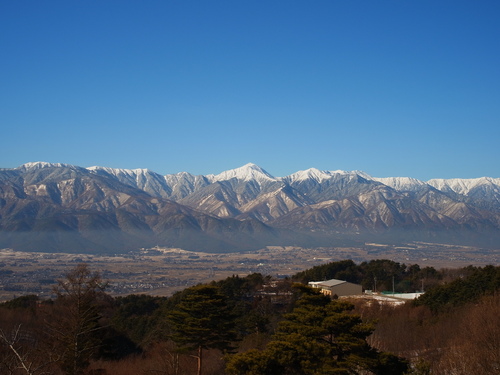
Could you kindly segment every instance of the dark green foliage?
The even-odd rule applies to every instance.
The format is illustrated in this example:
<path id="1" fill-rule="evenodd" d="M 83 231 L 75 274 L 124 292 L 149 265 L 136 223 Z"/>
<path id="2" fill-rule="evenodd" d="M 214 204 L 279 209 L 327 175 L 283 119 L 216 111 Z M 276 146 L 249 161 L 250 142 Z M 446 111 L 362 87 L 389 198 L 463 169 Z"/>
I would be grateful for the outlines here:
<path id="1" fill-rule="evenodd" d="M 385 352 L 377 354 L 377 358 L 370 370 L 375 374 L 380 375 L 397 375 L 406 374 L 409 368 L 409 363 L 401 358 L 393 354 Z"/>
<path id="2" fill-rule="evenodd" d="M 37 305 L 40 300 L 38 296 L 34 295 L 25 295 L 27 296 L 23 296 L 12 299 L 12 300 L 1 303 L 0 306 L 3 307 L 11 309 L 15 309 L 19 308 L 24 309 L 35 309 Z"/>
<path id="3" fill-rule="evenodd" d="M 259 292 L 263 290 L 265 285 L 272 280 L 269 276 L 264 277 L 259 273 L 255 273 L 242 278 L 236 275 L 217 282 L 212 282 L 212 285 L 219 287 L 221 291 L 227 298 L 229 307 L 235 319 L 239 339 L 251 333 L 263 333 L 268 331 L 269 325 L 279 313 L 277 306 L 269 307 L 269 298 Z"/>
<path id="4" fill-rule="evenodd" d="M 408 368 L 408 364 L 400 358 L 383 353 L 379 353 L 367 344 L 366 339 L 372 332 L 374 328 L 371 324 L 364 323 L 360 316 L 352 313 L 354 306 L 347 301 L 333 300 L 316 291 L 311 288 L 297 284 L 295 289 L 299 297 L 292 312 L 284 316 L 284 320 L 279 324 L 278 329 L 272 340 L 263 351 L 251 351 L 234 355 L 228 361 L 227 372 L 234 375 L 253 374 L 293 375 L 346 374 L 356 374 L 369 370 L 376 374 L 403 374 Z"/>
<path id="5" fill-rule="evenodd" d="M 144 315 L 151 315 L 159 306 L 161 302 L 164 298 L 145 295 L 132 294 L 124 297 L 119 297 L 115 298 L 115 304 L 118 308 L 117 315 L 121 315 L 125 317 Z"/>
<path id="6" fill-rule="evenodd" d="M 279 363 L 283 361 L 278 356 L 272 357 L 271 353 L 272 349 L 270 347 L 268 351 L 261 351 L 256 349 L 252 349 L 246 352 L 234 355 L 229 360 L 226 368 L 227 374 L 238 375 L 278 375 L 282 369 Z"/>
<path id="7" fill-rule="evenodd" d="M 141 351 L 134 341 L 124 334 L 121 333 L 111 326 L 103 328 L 99 333 L 100 340 L 100 344 L 98 348 L 97 357 L 106 360 L 118 360 L 132 354 L 139 354 Z"/>
<path id="8" fill-rule="evenodd" d="M 483 268 L 479 267 L 478 268 L 470 266 L 466 268 L 462 269 L 464 276 L 454 280 L 448 283 L 436 286 L 428 291 L 414 302 L 417 305 L 425 305 L 435 312 L 477 301 L 482 296 L 494 293 L 500 288 L 500 267 L 490 265 Z"/>
<path id="9" fill-rule="evenodd" d="M 235 318 L 229 305 L 227 297 L 221 292 L 220 288 L 214 285 L 198 285 L 184 291 L 178 304 L 167 313 L 167 324 L 170 330 L 169 336 L 176 344 L 181 351 L 197 351 L 198 367 L 197 375 L 201 375 L 203 359 L 203 351 L 207 349 L 217 349 L 226 352 L 234 348 L 232 343 L 237 340 L 237 335 L 235 327 Z"/>
<path id="10" fill-rule="evenodd" d="M 181 300 L 172 310 L 168 312 L 167 321 L 171 329 L 170 337 L 182 349 L 207 349 L 214 348 L 222 350 L 227 350 L 232 348 L 232 344 L 236 337 L 234 318 L 228 304 L 227 299 L 216 286 L 208 285 L 200 285 L 187 289 Z"/>
<path id="11" fill-rule="evenodd" d="M 310 269 L 297 273 L 292 279 L 305 283 L 312 281 L 316 281 L 334 279 L 339 279 L 354 283 L 360 283 L 360 276 L 358 266 L 351 260 L 343 260 L 313 267 Z"/>
<path id="12" fill-rule="evenodd" d="M 158 313 L 160 306 L 168 299 L 165 297 L 155 297 L 144 295 L 130 295 L 125 297 L 117 297 L 114 301 L 114 313 L 112 317 L 112 322 L 115 328 L 127 336 L 134 342 L 141 346 L 147 343 L 150 338 L 152 339 L 153 334 L 162 317 Z"/>
<path id="13" fill-rule="evenodd" d="M 5 365 L 19 366 L 19 361 L 6 344 L 15 332 L 22 332 L 16 343 L 29 360 L 40 365 L 49 373 L 80 374 L 93 360 L 101 360 L 98 365 L 139 360 L 137 367 L 142 369 L 144 359 L 155 357 L 154 350 L 162 345 L 169 350 L 160 355 L 174 367 L 180 366 L 178 373 L 188 373 L 193 366 L 192 355 L 199 358 L 199 367 L 211 368 L 213 357 L 208 356 L 203 365 L 201 359 L 203 350 L 209 348 L 231 351 L 237 340 L 242 340 L 239 350 L 246 351 L 235 355 L 228 355 L 227 374 L 266 375 L 299 375 L 348 374 L 398 375 L 408 370 L 408 363 L 392 353 L 405 355 L 419 349 L 420 362 L 413 366 L 415 374 L 441 373 L 433 356 L 442 356 L 446 353 L 430 350 L 450 346 L 488 364 L 499 362 L 486 355 L 498 353 L 496 342 L 498 304 L 490 306 L 484 302 L 494 298 L 500 287 L 500 266 L 470 267 L 437 271 L 431 267 L 408 266 L 388 260 L 375 260 L 357 265 L 350 261 L 336 262 L 316 267 L 297 274 L 300 280 L 337 278 L 373 284 L 373 279 L 377 278 L 378 290 L 391 288 L 393 277 L 396 291 L 417 290 L 423 284 L 428 292 L 415 303 L 424 306 L 416 307 L 410 303 L 397 308 L 356 302 L 356 314 L 352 304 L 342 299 L 333 300 L 302 284 L 291 285 L 291 280 L 277 281 L 257 273 L 242 278 L 236 275 L 222 280 L 185 289 L 169 298 L 140 295 L 112 298 L 104 293 L 105 283 L 85 265 L 80 265 L 59 282 L 56 301 L 42 301 L 33 295 L 16 298 L 0 305 L 0 328 L 6 335 L 0 346 L 0 373 L 9 373 Z M 379 350 L 369 346 L 366 339 L 374 329 L 368 318 L 380 321 L 370 340 Z M 466 332 L 452 342 L 457 324 Z M 454 316 L 450 324 L 437 326 L 436 322 Z M 168 338 L 174 339 L 181 351 L 175 353 L 174 344 Z M 222 366 L 221 354 L 213 351 L 218 362 Z M 445 279 L 445 284 L 428 287 Z M 142 352 L 143 356 L 126 356 Z M 450 354 L 454 364 L 459 360 Z M 461 311 L 470 315 L 456 315 Z M 71 353 L 70 347 L 79 349 Z"/>
<path id="14" fill-rule="evenodd" d="M 378 259 L 356 265 L 352 260 L 339 261 L 313 267 L 310 269 L 300 272 L 293 276 L 294 280 L 306 283 L 310 281 L 319 281 L 333 279 L 345 280 L 352 283 L 361 284 L 363 288 L 376 291 L 393 290 L 393 285 L 396 292 L 414 292 L 422 289 L 422 285 L 428 286 L 436 283 L 440 276 L 438 272 L 432 267 L 427 267 L 422 269 L 417 265 L 413 265 L 408 267 L 404 264 L 384 259 Z"/>
<path id="15" fill-rule="evenodd" d="M 407 266 L 393 261 L 382 259 L 379 259 L 361 263 L 360 268 L 363 275 L 362 284 L 364 286 L 371 286 L 366 289 L 372 289 L 376 291 L 393 290 L 393 285 L 400 284 L 406 275 Z M 406 290 L 398 290 L 402 292 Z"/>

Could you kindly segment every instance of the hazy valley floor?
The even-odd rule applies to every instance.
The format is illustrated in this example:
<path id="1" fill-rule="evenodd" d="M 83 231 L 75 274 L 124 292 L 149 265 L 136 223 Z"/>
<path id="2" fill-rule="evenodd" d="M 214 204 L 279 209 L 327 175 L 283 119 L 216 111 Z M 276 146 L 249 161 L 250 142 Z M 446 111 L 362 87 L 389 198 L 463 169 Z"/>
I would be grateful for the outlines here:
<path id="1" fill-rule="evenodd" d="M 267 247 L 258 251 L 221 254 L 213 254 L 163 248 L 143 249 L 125 254 L 115 255 L 102 255 L 19 252 L 8 249 L 0 250 L 0 302 L 23 295 L 36 294 L 43 298 L 52 298 L 52 287 L 57 283 L 57 279 L 61 278 L 78 263 L 88 263 L 92 270 L 101 272 L 104 279 L 109 281 L 108 293 L 112 295 L 143 294 L 168 296 L 177 291 L 193 285 L 221 279 L 234 275 L 244 276 L 257 272 L 275 277 L 286 277 L 317 265 L 340 260 L 351 259 L 357 263 L 374 259 L 388 259 L 408 265 L 418 264 L 422 267 L 429 266 L 437 268 L 456 268 L 470 265 L 479 266 L 500 264 L 500 249 L 488 249 L 431 243 L 415 242 L 400 246 L 393 246 L 371 243 L 361 247 L 311 248 L 289 247 Z"/>

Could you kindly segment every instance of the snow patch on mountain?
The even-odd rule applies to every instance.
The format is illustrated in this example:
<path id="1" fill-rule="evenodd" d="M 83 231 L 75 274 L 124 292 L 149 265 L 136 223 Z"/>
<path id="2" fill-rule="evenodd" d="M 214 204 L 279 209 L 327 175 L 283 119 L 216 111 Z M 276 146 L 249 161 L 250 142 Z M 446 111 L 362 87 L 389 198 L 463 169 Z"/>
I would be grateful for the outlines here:
<path id="1" fill-rule="evenodd" d="M 372 180 L 379 182 L 396 190 L 401 191 L 413 191 L 419 188 L 427 185 L 426 183 L 417 179 L 409 177 L 389 177 L 385 178 L 372 178 Z"/>
<path id="2" fill-rule="evenodd" d="M 309 169 L 301 171 L 296 172 L 292 174 L 282 178 L 283 181 L 290 183 L 312 180 L 321 183 L 326 180 L 330 179 L 336 176 L 342 175 L 351 177 L 360 176 L 366 179 L 372 179 L 369 175 L 363 172 L 359 171 L 349 171 L 339 170 L 327 171 L 321 170 L 314 168 L 309 168 Z"/>
<path id="3" fill-rule="evenodd" d="M 110 175 L 118 178 L 121 182 L 125 182 L 131 184 L 136 187 L 141 187 L 148 183 L 148 181 L 159 180 L 163 180 L 163 176 L 160 175 L 147 169 L 137 168 L 139 169 L 125 169 L 105 167 L 94 166 L 86 169 L 92 172 L 98 174 L 102 173 Z"/>
<path id="4" fill-rule="evenodd" d="M 191 174 L 187 172 L 179 172 L 181 173 L 172 174 L 164 176 L 165 181 L 171 186 L 173 186 L 181 182 L 187 182 L 192 183 L 196 180 L 196 176 Z"/>
<path id="5" fill-rule="evenodd" d="M 459 194 L 466 195 L 473 189 L 482 186 L 493 185 L 500 188 L 500 178 L 480 177 L 482 178 L 470 179 L 433 179 L 428 181 L 427 183 L 432 186 L 442 191 L 451 191 L 455 192 Z"/>
<path id="6" fill-rule="evenodd" d="M 44 162 L 38 161 L 40 162 L 29 162 L 24 164 L 19 167 L 18 168 L 18 169 L 25 170 L 34 170 L 46 168 L 77 168 L 74 166 L 69 164 Z"/>
<path id="7" fill-rule="evenodd" d="M 127 176 L 134 179 L 139 175 L 157 174 L 147 169 L 140 168 L 136 169 L 126 169 L 94 166 L 86 168 L 86 169 L 93 172 L 103 171 L 111 175 L 118 176 Z"/>

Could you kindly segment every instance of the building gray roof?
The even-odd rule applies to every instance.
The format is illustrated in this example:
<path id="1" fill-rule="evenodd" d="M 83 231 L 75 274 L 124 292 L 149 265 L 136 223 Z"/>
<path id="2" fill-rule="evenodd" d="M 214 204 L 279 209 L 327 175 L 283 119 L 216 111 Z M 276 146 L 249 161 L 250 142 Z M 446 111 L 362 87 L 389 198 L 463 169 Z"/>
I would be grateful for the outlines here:
<path id="1" fill-rule="evenodd" d="M 311 282 L 308 284 L 318 287 L 331 287 L 346 283 L 348 281 L 333 279 L 330 280 L 320 281 L 315 282 Z"/>

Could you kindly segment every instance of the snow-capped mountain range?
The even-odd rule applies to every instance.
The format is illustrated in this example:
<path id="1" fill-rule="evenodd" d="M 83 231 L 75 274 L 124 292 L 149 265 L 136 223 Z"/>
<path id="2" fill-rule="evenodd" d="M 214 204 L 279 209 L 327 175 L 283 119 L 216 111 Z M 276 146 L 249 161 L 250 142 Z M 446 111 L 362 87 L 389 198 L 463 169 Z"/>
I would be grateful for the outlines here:
<path id="1" fill-rule="evenodd" d="M 267 245 L 294 244 L 306 246 L 325 245 L 334 242 L 378 236 L 386 236 L 403 240 L 437 238 L 458 242 L 475 242 L 496 246 L 500 244 L 500 178 L 454 179 L 434 179 L 426 182 L 407 177 L 374 178 L 361 171 L 323 171 L 313 168 L 282 177 L 275 177 L 253 163 L 215 175 L 195 175 L 185 172 L 163 176 L 147 169 L 118 169 L 103 167 L 84 168 L 67 164 L 35 162 L 11 169 L 0 169 L 0 247 L 53 251 L 113 251 L 157 245 L 171 246 L 210 251 L 226 251 L 252 249 Z"/>

